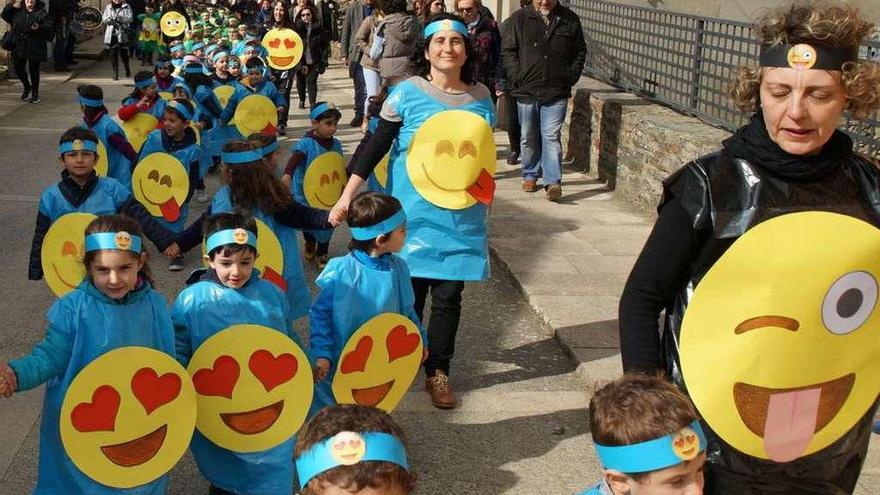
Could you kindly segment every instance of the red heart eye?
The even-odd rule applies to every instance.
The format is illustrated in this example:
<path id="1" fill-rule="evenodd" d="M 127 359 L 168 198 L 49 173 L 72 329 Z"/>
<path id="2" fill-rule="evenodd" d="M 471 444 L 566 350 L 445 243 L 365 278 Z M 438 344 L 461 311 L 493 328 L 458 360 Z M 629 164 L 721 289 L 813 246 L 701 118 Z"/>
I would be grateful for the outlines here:
<path id="1" fill-rule="evenodd" d="M 115 421 L 121 401 L 119 393 L 110 385 L 102 385 L 94 391 L 91 402 L 83 402 L 74 407 L 71 413 L 71 421 L 74 428 L 80 432 L 115 431 Z"/>
<path id="2" fill-rule="evenodd" d="M 337 182 L 340 181 L 340 176 L 338 172 L 337 171 L 333 171 L 331 176 L 333 182 Z"/>
<path id="3" fill-rule="evenodd" d="M 344 374 L 355 372 L 364 371 L 365 367 L 373 346 L 372 337 L 366 336 L 359 340 L 354 350 L 345 355 L 341 362 L 340 371 Z"/>
<path id="4" fill-rule="evenodd" d="M 171 373 L 164 374 L 160 377 L 154 369 L 148 368 L 142 368 L 135 373 L 132 379 L 131 386 L 133 393 L 137 399 L 142 405 L 148 415 L 158 408 L 172 401 L 179 395 L 181 388 L 181 379 L 177 374 Z"/>
<path id="5" fill-rule="evenodd" d="M 676 447 L 682 447 L 684 444 L 684 439 L 682 438 L 677 438 L 674 443 Z"/>
<path id="6" fill-rule="evenodd" d="M 271 48 L 279 48 L 281 41 L 281 40 L 277 38 L 269 41 L 268 44 Z"/>
<path id="7" fill-rule="evenodd" d="M 345 443 L 343 440 L 342 442 L 338 442 L 333 444 L 333 448 L 336 450 L 343 450 L 345 447 Z"/>
<path id="8" fill-rule="evenodd" d="M 296 45 L 296 42 L 293 40 L 289 39 L 285 39 L 284 42 L 285 46 L 289 49 L 293 49 Z"/>
<path id="9" fill-rule="evenodd" d="M 360 446 L 361 442 L 360 440 L 350 440 L 349 442 L 349 446 L 352 448 L 357 448 Z"/>
<path id="10" fill-rule="evenodd" d="M 296 357 L 288 353 L 274 357 L 270 351 L 266 350 L 258 350 L 253 353 L 249 360 L 249 368 L 254 375 L 262 384 L 267 392 L 284 383 L 292 379 L 296 374 L 298 367 L 298 363 Z"/>
<path id="11" fill-rule="evenodd" d="M 390 331 L 386 338 L 386 346 L 388 353 L 389 363 L 401 358 L 409 355 L 416 351 L 420 342 L 420 335 L 416 333 L 407 334 L 406 326 L 402 325 L 398 325 Z"/>
<path id="12" fill-rule="evenodd" d="M 690 444 L 694 443 L 695 439 L 696 439 L 694 435 L 687 435 L 686 440 L 688 444 Z"/>
<path id="13" fill-rule="evenodd" d="M 192 380 L 196 390 L 199 394 L 207 396 L 218 396 L 231 399 L 234 388 L 240 374 L 240 369 L 238 364 L 235 359 L 230 356 L 225 355 L 217 358 L 214 362 L 213 368 L 200 369 L 193 375 Z"/>

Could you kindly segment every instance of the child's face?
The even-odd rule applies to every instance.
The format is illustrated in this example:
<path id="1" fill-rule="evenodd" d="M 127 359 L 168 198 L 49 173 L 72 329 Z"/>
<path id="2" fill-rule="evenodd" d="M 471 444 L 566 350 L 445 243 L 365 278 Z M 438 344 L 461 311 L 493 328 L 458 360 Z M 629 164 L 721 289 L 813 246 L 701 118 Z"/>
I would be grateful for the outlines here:
<path id="1" fill-rule="evenodd" d="M 89 273 L 95 287 L 108 297 L 115 300 L 120 299 L 136 288 L 138 273 L 145 261 L 145 254 L 136 255 L 128 251 L 110 250 L 101 250 L 96 252 L 94 259 L 89 268 Z"/>
<path id="2" fill-rule="evenodd" d="M 165 112 L 164 121 L 164 129 L 167 135 L 168 135 L 175 139 L 179 139 L 183 137 L 186 124 L 186 122 L 178 116 L 176 112 L 170 110 Z"/>
<path id="3" fill-rule="evenodd" d="M 252 251 L 248 249 L 235 253 L 230 256 L 224 256 L 221 248 L 215 255 L 213 260 L 209 259 L 209 265 L 216 273 L 220 281 L 224 286 L 235 289 L 239 289 L 245 285 L 253 272 L 256 256 Z"/>
<path id="4" fill-rule="evenodd" d="M 158 92 L 157 85 L 154 84 L 142 90 L 142 94 L 146 96 L 151 99 L 153 99 L 157 97 L 158 96 Z"/>
<path id="5" fill-rule="evenodd" d="M 396 483 L 375 488 L 371 487 L 366 487 L 358 492 L 353 492 L 331 484 L 324 482 L 318 489 L 317 493 L 321 495 L 408 495 L 408 492 L 401 486 Z"/>
<path id="6" fill-rule="evenodd" d="M 406 222 L 392 231 L 390 235 L 381 242 L 377 242 L 377 247 L 376 251 L 380 254 L 391 253 L 396 253 L 400 252 L 405 242 L 406 234 L 407 233 Z"/>
<path id="7" fill-rule="evenodd" d="M 227 72 L 228 57 L 223 56 L 217 59 L 213 64 L 215 71 L 220 72 Z"/>
<path id="8" fill-rule="evenodd" d="M 312 121 L 312 128 L 315 134 L 322 138 L 326 139 L 334 136 L 337 130 L 338 121 L 334 118 L 327 118 L 317 121 Z"/>
<path id="9" fill-rule="evenodd" d="M 202 49 L 197 49 L 193 51 L 193 55 L 200 58 L 203 58 L 204 54 L 204 50 Z"/>
<path id="10" fill-rule="evenodd" d="M 161 67 L 156 69 L 156 73 L 157 77 L 164 79 L 166 79 L 170 77 L 171 71 L 170 67 Z"/>
<path id="11" fill-rule="evenodd" d="M 230 75 L 236 78 L 240 76 L 241 72 L 240 67 L 239 65 L 228 66 L 228 71 Z"/>
<path id="12" fill-rule="evenodd" d="M 183 88 L 178 86 L 179 87 L 174 88 L 173 93 L 174 97 L 177 98 L 181 98 L 188 99 L 188 97 L 184 89 Z"/>
<path id="13" fill-rule="evenodd" d="M 251 86 L 255 86 L 261 83 L 263 79 L 263 71 L 261 67 L 254 69 L 248 69 L 248 81 Z"/>
<path id="14" fill-rule="evenodd" d="M 74 179 L 85 179 L 89 177 L 94 169 L 96 164 L 97 156 L 94 152 L 82 150 L 77 151 L 71 151 L 63 154 L 61 160 L 64 167 Z"/>
<path id="15" fill-rule="evenodd" d="M 706 454 L 702 453 L 697 457 L 690 461 L 683 462 L 675 466 L 652 472 L 641 482 L 615 471 L 605 471 L 609 483 L 615 493 L 627 493 L 631 495 L 702 495 L 704 485 L 704 466 L 706 459 Z"/>

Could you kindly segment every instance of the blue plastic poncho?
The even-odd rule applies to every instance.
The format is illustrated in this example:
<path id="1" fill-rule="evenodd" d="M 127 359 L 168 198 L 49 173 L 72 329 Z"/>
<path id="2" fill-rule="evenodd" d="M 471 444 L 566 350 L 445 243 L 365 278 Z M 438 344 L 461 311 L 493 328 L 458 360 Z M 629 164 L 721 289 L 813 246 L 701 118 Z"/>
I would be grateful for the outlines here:
<path id="1" fill-rule="evenodd" d="M 131 174 L 133 166 L 130 159 L 110 144 L 109 137 L 115 133 L 125 138 L 125 134 L 121 127 L 107 115 L 105 113 L 94 126 L 89 127 L 84 122 L 80 124 L 80 127 L 92 130 L 97 136 L 104 146 L 107 152 L 108 168 L 108 172 L 107 176 L 116 179 L 127 189 L 131 190 Z"/>
<path id="2" fill-rule="evenodd" d="M 89 213 L 97 215 L 109 215 L 116 214 L 121 208 L 123 204 L 131 198 L 131 192 L 116 180 L 112 178 L 98 177 L 97 185 L 87 199 L 77 207 L 71 204 L 63 195 L 58 183 L 54 184 L 43 191 L 38 207 L 40 212 L 44 214 L 53 222 L 59 217 L 68 213 L 76 212 Z"/>
<path id="3" fill-rule="evenodd" d="M 337 139 L 333 137 L 333 145 L 330 151 L 326 149 L 314 139 L 308 136 L 303 136 L 294 146 L 292 150 L 294 152 L 299 151 L 305 155 L 305 159 L 303 163 L 298 166 L 294 172 L 293 180 L 291 182 L 291 191 L 296 201 L 304 205 L 309 205 L 304 193 L 303 184 L 306 171 L 313 161 L 326 152 L 335 152 L 343 154 L 341 142 Z M 333 233 L 334 229 L 327 229 L 323 230 L 306 230 L 320 243 L 329 243 Z"/>

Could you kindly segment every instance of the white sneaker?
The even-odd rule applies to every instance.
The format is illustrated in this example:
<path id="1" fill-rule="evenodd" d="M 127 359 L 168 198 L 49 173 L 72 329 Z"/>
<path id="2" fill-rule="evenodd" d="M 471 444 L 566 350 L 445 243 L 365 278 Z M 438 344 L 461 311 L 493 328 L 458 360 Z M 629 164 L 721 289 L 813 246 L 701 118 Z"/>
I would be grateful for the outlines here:
<path id="1" fill-rule="evenodd" d="M 196 200 L 200 203 L 205 203 L 207 202 L 209 198 L 206 189 L 199 189 L 201 190 L 196 190 Z"/>

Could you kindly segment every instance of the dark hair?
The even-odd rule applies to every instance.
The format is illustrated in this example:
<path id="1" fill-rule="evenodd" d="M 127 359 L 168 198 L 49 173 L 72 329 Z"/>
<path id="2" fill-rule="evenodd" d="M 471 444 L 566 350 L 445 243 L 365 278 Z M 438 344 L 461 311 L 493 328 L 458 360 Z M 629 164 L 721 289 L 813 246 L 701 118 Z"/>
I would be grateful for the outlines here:
<path id="1" fill-rule="evenodd" d="M 378 0 L 378 7 L 385 16 L 395 13 L 406 12 L 408 8 L 408 0 Z"/>
<path id="2" fill-rule="evenodd" d="M 338 123 L 342 116 L 341 111 L 334 107 L 335 108 L 330 108 L 318 115 L 315 121 L 320 121 L 328 119 L 333 119 Z M 315 103 L 314 108 L 328 102 L 323 101 L 319 101 Z"/>
<path id="3" fill-rule="evenodd" d="M 294 24 L 290 17 L 289 8 L 289 3 L 284 0 L 277 0 L 272 3 L 272 8 L 273 12 L 270 24 L 272 28 L 273 27 L 290 28 L 292 29 Z M 279 22 L 275 21 L 274 12 L 274 8 L 280 3 L 283 7 L 283 13 L 282 20 Z"/>
<path id="4" fill-rule="evenodd" d="M 184 80 L 194 95 L 196 90 L 200 86 L 205 86 L 212 87 L 212 80 L 210 76 L 203 73 L 185 73 Z M 200 64 L 191 63 L 190 65 L 201 67 L 204 67 Z"/>
<path id="5" fill-rule="evenodd" d="M 430 61 L 426 59 L 425 52 L 434 36 L 432 35 L 424 39 L 420 39 L 416 44 L 415 50 L 411 57 L 410 61 L 414 69 L 416 74 L 426 79 L 430 79 Z M 470 85 L 476 83 L 474 76 L 474 64 L 478 63 L 477 56 L 472 41 L 469 36 L 463 36 L 464 40 L 466 58 L 460 72 L 460 79 L 465 83 Z M 460 17 L 454 14 L 443 12 L 431 17 L 428 21 L 426 25 L 436 21 L 447 19 L 465 23 Z"/>
<path id="6" fill-rule="evenodd" d="M 205 222 L 204 231 L 204 236 L 206 240 L 214 233 L 222 230 L 242 228 L 251 232 L 256 236 L 258 232 L 257 223 L 253 217 L 243 215 L 237 212 L 235 213 L 221 213 L 210 216 Z M 231 256 L 240 252 L 249 251 L 256 255 L 257 249 L 247 244 L 224 244 L 213 249 L 206 254 L 212 261 L 218 253 L 223 256 Z"/>
<path id="7" fill-rule="evenodd" d="M 193 117 L 194 119 L 194 109 L 192 103 L 188 99 L 178 98 L 174 98 L 173 101 L 184 106 Z M 166 106 L 166 112 L 172 112 L 176 115 L 182 120 L 187 121 L 192 119 L 187 118 L 177 109 L 169 105 L 170 106 Z"/>
<path id="8" fill-rule="evenodd" d="M 77 93 L 83 97 L 92 99 L 103 100 L 103 91 L 101 87 L 95 85 L 89 84 L 85 84 L 77 87 Z"/>
<path id="9" fill-rule="evenodd" d="M 259 67 L 265 67 L 265 63 L 257 56 L 251 56 L 247 61 L 245 65 L 248 70 Z"/>
<path id="10" fill-rule="evenodd" d="M 87 226 L 85 230 L 86 235 L 95 233 L 114 232 L 124 231 L 137 236 L 143 240 L 145 237 L 140 225 L 132 218 L 122 214 L 115 215 L 100 215 Z M 155 287 L 155 284 L 146 260 L 138 273 L 141 278 Z M 97 251 L 92 251 L 84 254 L 83 263 L 88 271 L 96 256 Z M 140 255 L 127 251 L 130 255 L 140 259 Z"/>
<path id="11" fill-rule="evenodd" d="M 292 200 L 289 189 L 267 168 L 264 161 L 260 160 L 245 164 L 225 165 L 223 169 L 223 180 L 228 184 L 233 205 L 238 209 L 250 212 L 257 209 L 266 214 L 274 214 L 286 208 Z M 231 140 L 223 148 L 223 152 L 232 152 L 254 150 L 254 146 L 247 141 L 239 140 Z"/>
<path id="12" fill-rule="evenodd" d="M 72 127 L 63 133 L 59 140 L 59 144 L 76 140 L 86 140 L 91 141 L 97 144 L 99 139 L 95 133 L 91 130 L 79 127 Z"/>
<path id="13" fill-rule="evenodd" d="M 349 404 L 342 404 L 322 409 L 300 430 L 295 448 L 296 458 L 317 444 L 343 431 L 360 432 L 378 432 L 387 433 L 396 437 L 407 447 L 407 441 L 404 431 L 392 418 L 389 414 L 376 408 Z M 409 472 L 396 464 L 384 461 L 363 461 L 353 465 L 341 465 L 323 472 L 312 478 L 302 490 L 302 495 L 317 495 L 321 483 L 327 483 L 351 492 L 358 492 L 368 487 L 375 488 L 398 485 L 408 494 L 414 490 L 417 477 L 411 464 Z"/>
<path id="14" fill-rule="evenodd" d="M 134 78 L 135 84 L 153 78 L 155 74 L 149 71 L 140 71 L 135 74 Z M 132 95 L 136 97 L 139 97 L 143 95 L 142 90 L 135 85 Z"/>
<path id="15" fill-rule="evenodd" d="M 399 200 L 389 195 L 376 192 L 362 192 L 353 199 L 349 207 L 347 218 L 347 222 L 350 227 L 364 227 L 374 225 L 389 218 L 403 208 Z M 358 240 L 352 239 L 349 244 L 349 249 L 363 251 L 368 253 L 376 247 L 375 238 L 368 240 Z M 388 237 L 392 232 L 385 232 L 382 236 Z"/>
<path id="16" fill-rule="evenodd" d="M 277 136 L 273 134 L 257 132 L 251 134 L 247 137 L 247 141 L 257 148 L 262 148 L 267 146 L 273 143 L 277 142 Z M 264 160 L 266 158 L 264 155 Z"/>

